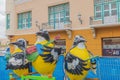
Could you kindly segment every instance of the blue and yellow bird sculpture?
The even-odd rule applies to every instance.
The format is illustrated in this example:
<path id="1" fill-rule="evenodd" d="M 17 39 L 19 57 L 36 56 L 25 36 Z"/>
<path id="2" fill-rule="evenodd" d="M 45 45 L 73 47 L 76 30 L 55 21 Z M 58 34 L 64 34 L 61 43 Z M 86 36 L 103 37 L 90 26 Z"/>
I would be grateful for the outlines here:
<path id="1" fill-rule="evenodd" d="M 69 52 L 66 54 L 65 59 L 65 72 L 67 76 L 68 76 L 70 80 L 84 80 L 86 76 L 87 75 L 89 70 L 91 67 L 91 60 L 90 62 L 91 55 L 89 51 L 87 49 L 85 44 L 86 40 L 81 36 L 80 35 L 76 35 L 74 40 L 73 45 Z"/>
<path id="2" fill-rule="evenodd" d="M 13 70 L 13 71 L 17 76 L 22 77 L 20 76 L 25 75 L 29 73 L 29 66 L 30 66 L 27 59 L 26 58 L 25 56 L 24 58 L 24 52 L 23 48 L 26 44 L 24 40 L 25 39 L 19 39 L 16 43 L 12 42 L 14 43 L 9 43 L 14 45 L 18 44 L 19 45 L 15 46 L 15 49 L 13 53 L 11 53 L 11 55 L 7 62 L 6 69 L 10 69 Z M 24 44 L 19 44 L 22 43 Z"/>
<path id="3" fill-rule="evenodd" d="M 25 48 L 26 48 L 26 52 L 26 56 L 28 61 L 32 62 L 32 65 L 38 73 L 42 74 L 40 75 L 52 76 L 53 73 L 56 66 L 57 61 L 59 56 L 64 53 L 62 49 L 63 48 L 57 48 L 53 46 L 55 45 L 51 42 L 50 41 L 48 32 L 43 30 L 44 31 L 37 32 L 37 40 L 35 45 L 40 44 L 44 46 L 42 47 L 40 47 L 40 49 L 43 53 L 42 54 L 38 52 L 36 46 L 34 46 L 26 47 L 28 48 L 24 47 Z M 16 45 L 15 43 L 16 46 L 19 45 L 19 44 Z M 19 43 L 21 44 L 23 43 Z"/>
<path id="4" fill-rule="evenodd" d="M 43 48 L 39 50 L 43 51 L 43 54 L 39 53 L 38 57 L 32 62 L 33 67 L 35 68 L 37 72 L 43 75 L 52 75 L 56 66 L 57 61 L 59 56 L 62 54 L 63 54 L 62 48 L 56 48 L 54 47 L 54 43 L 50 42 L 50 38 L 48 32 L 43 30 L 40 31 L 36 33 L 37 35 L 37 40 L 35 45 L 39 45 L 37 44 L 43 45 Z M 33 52 L 32 54 L 34 54 Z"/>

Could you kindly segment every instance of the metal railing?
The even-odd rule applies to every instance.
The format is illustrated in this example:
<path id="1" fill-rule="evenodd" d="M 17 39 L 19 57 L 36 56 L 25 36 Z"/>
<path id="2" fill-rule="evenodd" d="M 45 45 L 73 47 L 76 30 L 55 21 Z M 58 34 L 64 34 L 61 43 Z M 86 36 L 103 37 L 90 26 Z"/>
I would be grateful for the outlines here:
<path id="1" fill-rule="evenodd" d="M 72 21 L 67 21 L 67 23 L 65 23 L 61 22 L 63 23 L 57 22 L 53 24 L 59 24 L 56 26 L 49 25 L 51 24 L 49 22 L 45 23 L 42 23 L 42 25 L 41 29 L 54 30 L 67 29 L 71 29 L 72 27 Z"/>

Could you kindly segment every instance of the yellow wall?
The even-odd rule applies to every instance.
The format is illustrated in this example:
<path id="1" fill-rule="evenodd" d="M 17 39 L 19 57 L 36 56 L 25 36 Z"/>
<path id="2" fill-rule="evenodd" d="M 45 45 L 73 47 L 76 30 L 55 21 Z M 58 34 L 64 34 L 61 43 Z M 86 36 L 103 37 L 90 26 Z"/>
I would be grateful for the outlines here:
<path id="1" fill-rule="evenodd" d="M 34 45 L 35 41 L 36 41 L 36 37 L 35 34 L 30 34 L 26 35 L 17 35 L 12 37 L 11 42 L 17 41 L 16 40 L 21 38 L 27 40 L 29 43 L 29 45 Z M 9 47 L 11 48 L 11 52 L 13 52 L 14 48 L 14 46 Z"/>
<path id="2" fill-rule="evenodd" d="M 54 36 L 60 35 L 60 39 L 66 39 L 66 46 L 68 52 L 71 47 L 73 42 L 73 40 L 74 36 L 77 35 L 82 35 L 87 41 L 86 45 L 87 44 L 88 51 L 89 50 L 95 54 L 96 55 L 102 55 L 102 38 L 113 37 L 120 37 L 120 30 L 119 32 L 120 28 L 120 27 L 114 27 L 116 28 L 112 27 L 110 28 L 102 28 L 96 29 L 96 38 L 93 38 L 93 37 L 92 33 L 90 29 L 82 30 L 73 30 L 72 33 L 72 38 L 70 39 L 69 40 L 68 36 L 65 31 L 50 32 L 50 38 L 53 39 L 56 37 Z M 29 35 L 24 35 L 14 36 L 12 41 L 15 41 L 16 39 L 23 38 L 27 40 L 28 42 L 29 40 L 29 44 L 34 44 L 36 40 L 36 36 L 33 34 Z"/>
<path id="3" fill-rule="evenodd" d="M 62 39 L 66 39 L 67 51 L 71 48 L 73 40 L 75 35 L 82 35 L 87 41 L 86 45 L 87 45 L 88 50 L 90 50 L 93 54 L 98 55 L 100 55 L 101 57 L 102 53 L 102 38 L 113 37 L 120 37 L 120 27 L 119 26 L 117 27 L 103 28 L 96 29 L 96 38 L 93 38 L 93 35 L 91 30 L 90 29 L 82 30 L 73 30 L 72 33 L 72 37 L 70 40 L 65 32 L 56 32 L 51 34 L 52 37 L 58 35 L 56 34 L 60 34 Z"/>

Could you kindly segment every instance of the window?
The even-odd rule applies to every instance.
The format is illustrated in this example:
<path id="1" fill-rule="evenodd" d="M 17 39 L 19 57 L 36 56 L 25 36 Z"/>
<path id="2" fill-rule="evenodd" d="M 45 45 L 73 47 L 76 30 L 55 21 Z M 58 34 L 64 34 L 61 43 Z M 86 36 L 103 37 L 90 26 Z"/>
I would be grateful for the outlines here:
<path id="1" fill-rule="evenodd" d="M 10 14 L 7 14 L 6 17 L 6 29 L 9 29 L 10 27 Z"/>
<path id="2" fill-rule="evenodd" d="M 117 15 L 117 9 L 115 1 L 114 3 L 105 4 L 104 7 L 104 16 L 107 17 L 105 16 L 110 16 Z"/>
<path id="3" fill-rule="evenodd" d="M 115 0 L 94 0 L 94 10 L 95 14 L 94 12 L 95 15 L 95 19 L 102 19 L 104 17 L 112 16 L 117 15 L 117 1 Z"/>
<path id="4" fill-rule="evenodd" d="M 102 0 L 94 0 L 94 4 L 98 4 L 102 3 Z"/>
<path id="5" fill-rule="evenodd" d="M 115 3 L 111 3 L 111 15 L 117 15 L 117 4 Z"/>
<path id="6" fill-rule="evenodd" d="M 103 41 L 103 56 L 120 56 L 120 38 L 104 38 Z"/>
<path id="7" fill-rule="evenodd" d="M 101 19 L 102 17 L 102 6 L 100 4 L 99 6 L 95 6 L 95 16 L 97 19 Z"/>
<path id="8" fill-rule="evenodd" d="M 31 27 L 32 26 L 32 22 L 31 11 L 27 12 L 18 14 L 18 29 L 26 29 Z"/>
<path id="9" fill-rule="evenodd" d="M 53 27 L 55 28 L 53 29 L 56 29 L 63 28 L 64 24 L 68 24 L 70 22 L 69 13 L 69 3 L 64 3 L 66 4 L 62 4 L 54 6 L 48 8 L 49 12 L 49 25 Z"/>
<path id="10" fill-rule="evenodd" d="M 107 17 L 105 16 L 110 16 L 110 10 L 109 12 L 110 9 L 109 4 L 105 4 L 104 7 L 104 16 Z"/>

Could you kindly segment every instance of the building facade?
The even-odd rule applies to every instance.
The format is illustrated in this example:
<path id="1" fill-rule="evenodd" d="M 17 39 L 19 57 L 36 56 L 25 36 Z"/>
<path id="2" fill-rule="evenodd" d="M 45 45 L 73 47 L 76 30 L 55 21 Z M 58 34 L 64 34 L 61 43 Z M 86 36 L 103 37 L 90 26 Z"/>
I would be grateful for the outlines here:
<path id="1" fill-rule="evenodd" d="M 9 41 L 10 43 L 9 39 L 5 38 L 0 38 L 0 51 L 3 51 L 8 47 Z"/>
<path id="2" fill-rule="evenodd" d="M 60 43 L 59 46 L 64 46 L 67 52 L 71 47 L 75 35 L 81 35 L 86 38 L 87 42 L 86 44 L 88 49 L 94 54 L 96 55 L 105 56 L 119 56 L 120 54 L 120 23 L 119 25 L 120 17 L 120 0 L 51 0 L 53 1 L 45 0 L 7 0 L 6 3 L 6 16 L 7 14 L 6 21 L 6 33 L 10 40 L 14 41 L 19 38 L 23 38 L 27 40 L 29 43 L 29 45 L 33 45 L 36 41 L 36 37 L 35 33 L 41 29 L 47 29 L 49 32 L 52 40 L 53 39 L 58 35 L 62 38 L 58 41 Z"/>

